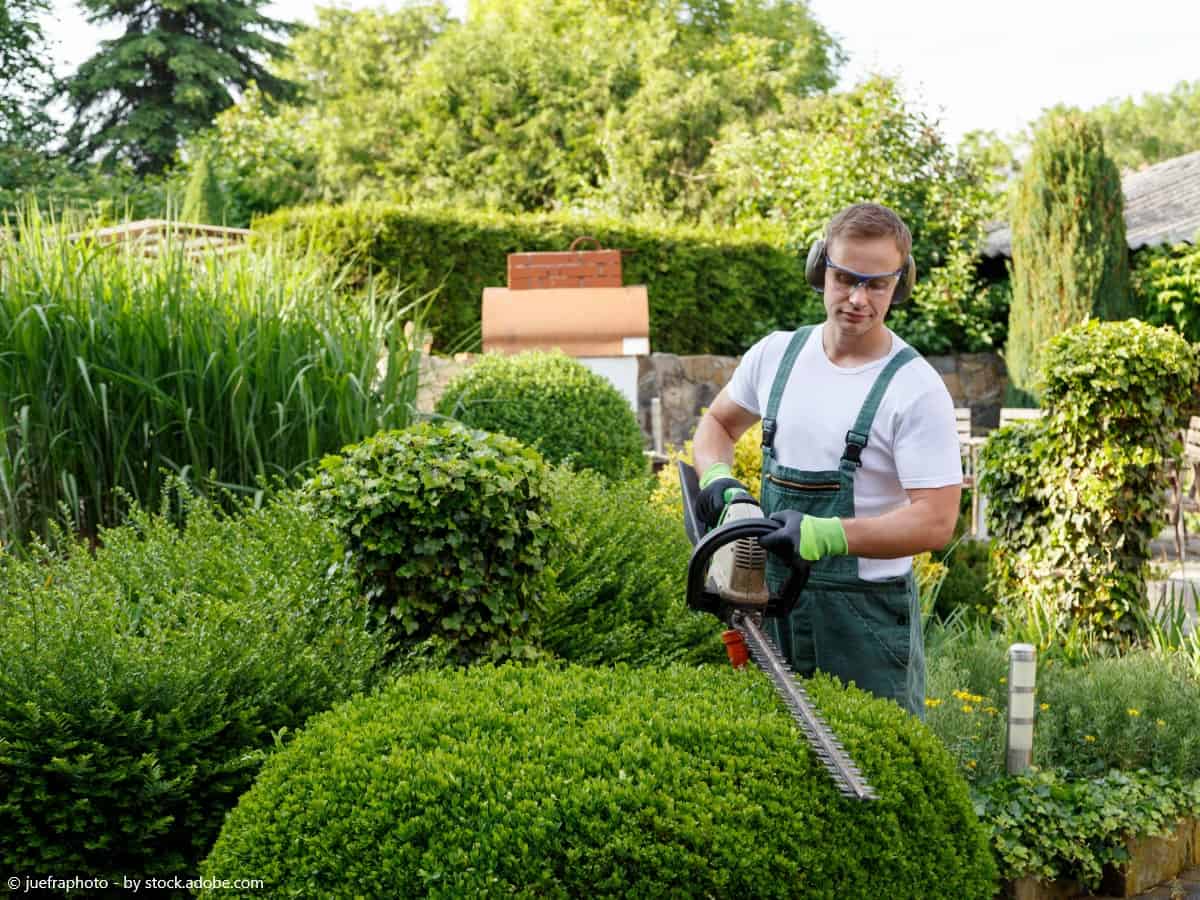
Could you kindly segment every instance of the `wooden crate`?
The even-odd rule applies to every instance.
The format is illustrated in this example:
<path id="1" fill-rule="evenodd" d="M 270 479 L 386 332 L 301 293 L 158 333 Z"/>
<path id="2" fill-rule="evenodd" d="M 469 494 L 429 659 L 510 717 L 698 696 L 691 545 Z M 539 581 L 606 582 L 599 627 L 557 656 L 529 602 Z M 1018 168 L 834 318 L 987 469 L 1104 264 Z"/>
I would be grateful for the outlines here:
<path id="1" fill-rule="evenodd" d="M 621 252 L 614 249 L 600 249 L 599 241 L 593 238 L 581 237 L 575 240 L 567 251 L 514 253 L 507 256 L 508 290 L 515 290 L 605 287 L 622 287 Z M 596 250 L 576 250 L 583 241 L 595 242 Z"/>

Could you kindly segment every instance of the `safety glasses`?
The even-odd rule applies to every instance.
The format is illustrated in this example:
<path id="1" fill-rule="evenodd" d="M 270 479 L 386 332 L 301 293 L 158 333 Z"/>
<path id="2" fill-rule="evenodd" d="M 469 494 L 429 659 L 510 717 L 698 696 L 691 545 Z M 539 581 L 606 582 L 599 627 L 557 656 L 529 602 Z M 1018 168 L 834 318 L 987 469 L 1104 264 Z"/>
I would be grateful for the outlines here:
<path id="1" fill-rule="evenodd" d="M 834 282 L 839 294 L 849 294 L 860 285 L 864 285 L 868 294 L 877 297 L 884 297 L 891 293 L 895 285 L 894 279 L 898 279 L 905 271 L 904 267 L 888 273 L 868 274 L 861 273 L 833 263 L 826 254 L 825 260 L 826 265 L 834 274 Z"/>

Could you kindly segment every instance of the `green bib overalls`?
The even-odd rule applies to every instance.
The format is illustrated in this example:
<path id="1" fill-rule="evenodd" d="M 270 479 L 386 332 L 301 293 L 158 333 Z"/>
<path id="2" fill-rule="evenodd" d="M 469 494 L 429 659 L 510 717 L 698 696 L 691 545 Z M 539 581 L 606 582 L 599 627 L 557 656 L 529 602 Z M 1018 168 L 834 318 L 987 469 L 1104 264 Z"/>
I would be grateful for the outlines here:
<path id="1" fill-rule="evenodd" d="M 817 562 L 794 610 L 786 619 L 767 619 L 766 627 L 797 674 L 806 677 L 821 669 L 880 697 L 891 698 L 923 720 L 924 716 L 925 664 L 920 608 L 913 573 L 879 582 L 860 579 L 857 556 L 839 556 Z M 761 503 L 765 515 L 789 509 L 820 517 L 854 517 L 854 478 L 880 402 L 897 370 L 919 355 L 908 346 L 890 360 L 876 379 L 846 438 L 847 443 L 837 471 L 803 471 L 778 464 L 773 447 L 780 401 L 795 361 L 814 328 L 810 326 L 795 331 L 774 380 L 763 420 L 763 447 Z M 767 578 L 772 591 L 779 591 L 789 569 L 768 553 Z"/>

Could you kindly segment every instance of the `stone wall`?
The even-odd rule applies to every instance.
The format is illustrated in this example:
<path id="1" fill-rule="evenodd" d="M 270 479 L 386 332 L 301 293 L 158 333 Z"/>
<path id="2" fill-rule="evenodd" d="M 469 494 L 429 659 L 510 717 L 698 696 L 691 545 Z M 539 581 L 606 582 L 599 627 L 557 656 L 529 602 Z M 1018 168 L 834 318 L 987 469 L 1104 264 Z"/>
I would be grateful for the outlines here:
<path id="1" fill-rule="evenodd" d="M 739 358 L 720 356 L 680 356 L 672 354 L 655 353 L 638 357 L 638 418 L 648 447 L 652 446 L 651 421 L 651 400 L 657 396 L 661 400 L 664 444 L 678 446 L 691 438 L 701 414 L 731 377 Z M 1002 360 L 994 353 L 925 357 L 943 378 L 957 407 L 971 407 L 973 430 L 977 435 L 997 426 L 1005 389 L 1006 375 Z M 429 413 L 451 379 L 474 360 L 470 354 L 460 354 L 452 358 L 425 356 L 422 360 L 417 406 L 419 412 Z"/>

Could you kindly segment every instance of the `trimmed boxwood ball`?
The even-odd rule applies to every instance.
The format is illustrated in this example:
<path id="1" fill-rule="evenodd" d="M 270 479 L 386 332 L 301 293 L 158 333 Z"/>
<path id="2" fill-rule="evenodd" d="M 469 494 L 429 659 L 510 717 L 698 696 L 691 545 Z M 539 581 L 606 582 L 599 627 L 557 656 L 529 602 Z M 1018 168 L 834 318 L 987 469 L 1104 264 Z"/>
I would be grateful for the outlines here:
<path id="1" fill-rule="evenodd" d="M 897 706 L 821 676 L 807 683 L 811 694 L 880 795 L 878 802 L 843 799 L 818 764 L 761 672 L 723 667 L 601 668 L 506 665 L 440 673 L 426 671 L 399 679 L 374 697 L 352 701 L 312 720 L 294 742 L 272 757 L 232 813 L 202 870 L 205 878 L 262 878 L 270 893 L 281 896 L 491 897 L 495 896 L 897 898 L 991 898 L 997 889 L 995 863 L 961 777 L 939 739 Z M 255 894 L 221 891 L 222 899 Z"/>
<path id="2" fill-rule="evenodd" d="M 472 427 L 509 435 L 539 450 L 550 463 L 570 462 L 574 467 L 592 469 L 614 479 L 643 474 L 646 470 L 641 431 L 627 401 L 610 382 L 561 352 L 530 351 L 510 356 L 486 354 L 449 383 L 435 410 Z"/>
<path id="3" fill-rule="evenodd" d="M 404 430 L 384 431 L 321 461 L 320 468 L 304 487 L 314 510 L 333 521 L 346 544 L 346 557 L 363 579 L 376 623 L 393 630 L 397 649 L 412 654 L 422 649 L 455 664 L 538 655 L 531 639 L 548 592 L 553 589 L 547 567 L 555 535 L 545 462 L 536 451 L 505 435 L 472 430 L 455 423 L 423 423 Z"/>

